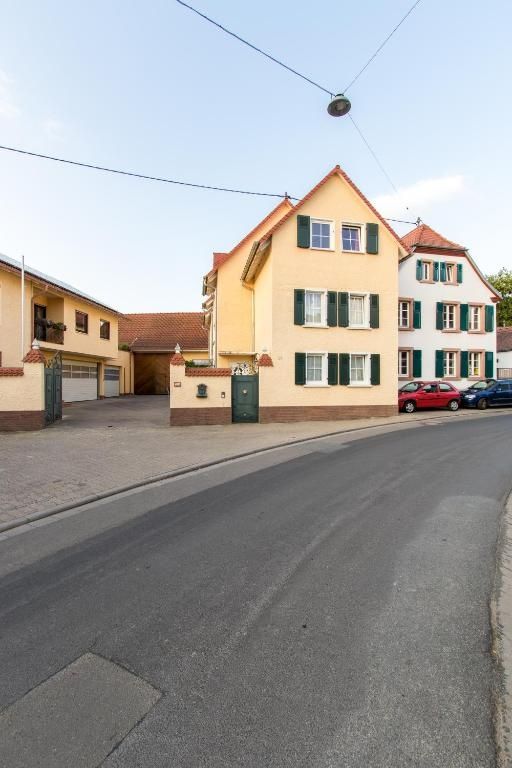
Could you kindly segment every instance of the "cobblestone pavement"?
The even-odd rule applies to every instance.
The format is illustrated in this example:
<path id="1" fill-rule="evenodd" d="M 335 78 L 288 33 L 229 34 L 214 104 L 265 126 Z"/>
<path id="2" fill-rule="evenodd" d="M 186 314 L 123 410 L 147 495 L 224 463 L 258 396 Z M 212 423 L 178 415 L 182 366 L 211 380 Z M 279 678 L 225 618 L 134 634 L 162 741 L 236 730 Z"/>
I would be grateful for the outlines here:
<path id="1" fill-rule="evenodd" d="M 463 411 L 456 414 L 446 414 L 441 411 L 374 419 L 284 424 L 245 424 L 199 427 L 169 427 L 168 397 L 129 397 L 76 404 L 65 408 L 62 422 L 39 432 L 8 434 L 0 434 L 0 524 L 66 504 L 73 504 L 88 496 L 109 491 L 172 471 L 291 441 L 360 427 L 430 418 L 456 418 L 483 417 L 479 414 Z"/>

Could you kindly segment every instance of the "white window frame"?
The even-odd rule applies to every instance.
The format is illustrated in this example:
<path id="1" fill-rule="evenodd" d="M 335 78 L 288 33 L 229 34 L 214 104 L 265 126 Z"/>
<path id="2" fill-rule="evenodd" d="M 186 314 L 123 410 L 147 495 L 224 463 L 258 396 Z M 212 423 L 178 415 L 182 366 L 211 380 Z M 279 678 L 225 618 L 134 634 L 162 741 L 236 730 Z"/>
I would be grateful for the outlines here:
<path id="1" fill-rule="evenodd" d="M 481 332 L 482 307 L 480 305 L 470 304 L 469 307 L 468 330 L 474 332 Z M 477 310 L 477 314 L 478 320 L 477 327 L 473 327 L 473 314 L 474 310 Z"/>
<path id="2" fill-rule="evenodd" d="M 457 329 L 457 322 L 456 317 L 457 305 L 446 301 L 443 305 L 443 330 L 452 330 L 452 331 Z M 453 310 L 453 325 L 451 326 L 449 325 L 450 319 L 450 308 L 454 309 Z"/>
<path id="3" fill-rule="evenodd" d="M 370 328 L 370 295 L 368 292 L 360 291 L 353 291 L 348 293 L 348 300 L 349 328 L 356 329 L 366 329 Z M 364 320 L 363 324 L 352 324 L 351 319 L 351 301 L 352 297 L 362 297 L 364 301 L 363 306 Z"/>
<path id="4" fill-rule="evenodd" d="M 398 376 L 401 378 L 410 378 L 411 374 L 410 375 L 411 361 L 411 351 L 408 349 L 398 349 Z M 401 367 L 401 359 L 404 354 L 407 362 L 407 369 L 405 373 L 402 372 Z"/>
<path id="5" fill-rule="evenodd" d="M 304 386 L 313 388 L 324 387 L 328 387 L 328 353 L 324 351 L 306 351 L 305 371 L 306 381 Z M 322 377 L 321 381 L 314 381 L 308 382 L 307 377 L 308 366 L 307 365 L 307 359 L 309 355 L 322 356 Z"/>
<path id="6" fill-rule="evenodd" d="M 412 304 L 411 300 L 405 299 L 399 299 L 398 306 L 398 328 L 401 330 L 410 329 L 412 326 L 412 316 L 411 318 L 412 310 Z M 405 325 L 401 324 L 402 316 L 402 305 L 407 305 L 407 324 Z"/>
<path id="7" fill-rule="evenodd" d="M 482 351 L 473 351 L 469 350 L 468 353 L 468 377 L 476 377 L 480 378 L 482 375 Z M 476 359 L 476 363 L 478 367 L 478 372 L 474 373 L 474 366 L 472 366 L 472 357 Z"/>
<path id="8" fill-rule="evenodd" d="M 432 268 L 432 262 L 430 261 L 422 261 L 421 266 L 422 264 L 422 276 L 421 280 L 424 281 L 431 281 L 432 279 L 432 274 L 431 276 Z M 427 274 L 425 276 L 425 272 L 426 270 Z"/>
<path id="9" fill-rule="evenodd" d="M 454 263 L 449 262 L 445 262 L 445 268 L 446 272 L 445 276 L 446 278 L 445 282 L 447 283 L 454 284 L 456 283 L 456 264 Z M 449 276 L 449 269 L 453 270 L 452 271 L 452 275 L 450 280 Z"/>
<path id="10" fill-rule="evenodd" d="M 457 364 L 458 352 L 451 350 L 443 351 L 443 378 L 457 378 Z M 453 373 L 449 373 L 447 365 L 448 356 L 453 356 Z"/>
<path id="11" fill-rule="evenodd" d="M 304 327 L 309 327 L 313 328 L 316 327 L 323 328 L 327 327 L 327 290 L 320 288 L 306 288 L 304 296 Z M 318 293 L 322 294 L 321 299 L 321 319 L 320 323 L 306 322 L 306 297 L 308 293 Z"/>
<path id="12" fill-rule="evenodd" d="M 365 233 L 366 229 L 364 224 L 360 223 L 343 221 L 340 228 L 341 250 L 346 253 L 365 253 L 366 244 L 365 241 Z M 344 248 L 343 239 L 343 227 L 355 228 L 359 229 L 360 233 L 359 241 L 360 249 L 358 250 L 348 250 Z"/>
<path id="13" fill-rule="evenodd" d="M 331 251 L 335 251 L 335 226 L 333 220 L 324 219 L 316 217 L 311 217 L 310 222 L 310 247 L 314 250 Z M 330 236 L 329 238 L 330 242 L 328 248 L 313 245 L 313 223 L 330 224 Z"/>
<path id="14" fill-rule="evenodd" d="M 350 382 L 349 386 L 354 387 L 370 387 L 371 385 L 370 379 L 371 375 L 371 357 L 370 353 L 364 352 L 351 352 L 349 358 L 349 370 Z M 364 379 L 361 381 L 352 381 L 352 357 L 364 357 Z"/>

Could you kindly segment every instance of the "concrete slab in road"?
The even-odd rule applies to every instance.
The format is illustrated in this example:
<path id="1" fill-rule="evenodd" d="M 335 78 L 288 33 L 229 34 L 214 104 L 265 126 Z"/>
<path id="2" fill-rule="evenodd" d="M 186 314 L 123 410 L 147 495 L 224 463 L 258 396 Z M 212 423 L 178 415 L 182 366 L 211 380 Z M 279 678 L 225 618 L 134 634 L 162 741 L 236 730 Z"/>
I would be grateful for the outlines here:
<path id="1" fill-rule="evenodd" d="M 40 768 L 45 765 L 54 768 L 95 768 L 145 715 L 160 697 L 160 693 L 146 682 L 117 665 L 95 654 L 87 653 L 29 692 L 0 714 L 0 765 L 12 768 Z"/>

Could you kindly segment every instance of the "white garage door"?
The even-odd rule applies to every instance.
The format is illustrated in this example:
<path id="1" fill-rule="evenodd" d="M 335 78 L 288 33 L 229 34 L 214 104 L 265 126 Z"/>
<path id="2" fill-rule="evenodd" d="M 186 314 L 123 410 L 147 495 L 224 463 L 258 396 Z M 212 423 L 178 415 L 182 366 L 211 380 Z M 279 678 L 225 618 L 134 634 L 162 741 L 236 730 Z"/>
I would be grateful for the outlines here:
<path id="1" fill-rule="evenodd" d="M 120 393 L 120 367 L 105 367 L 104 374 L 104 397 L 118 397 Z"/>
<path id="2" fill-rule="evenodd" d="M 90 400 L 94 400 L 98 398 L 97 364 L 89 364 L 66 361 L 64 358 L 62 368 L 62 388 L 63 402 L 73 402 Z"/>

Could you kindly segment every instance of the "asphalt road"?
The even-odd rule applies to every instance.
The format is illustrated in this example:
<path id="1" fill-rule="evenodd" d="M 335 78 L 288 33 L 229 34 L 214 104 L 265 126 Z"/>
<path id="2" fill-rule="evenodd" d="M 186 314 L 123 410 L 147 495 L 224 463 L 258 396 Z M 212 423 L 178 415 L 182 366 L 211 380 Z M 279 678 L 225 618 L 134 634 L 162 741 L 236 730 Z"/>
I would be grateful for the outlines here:
<path id="1" fill-rule="evenodd" d="M 70 518 L 0 542 L 0 561 L 15 541 L 21 561 L 0 579 L 0 708 L 4 708 L 0 742 L 0 765 L 8 768 L 29 765 L 51 768 L 74 761 L 61 750 L 80 742 L 81 765 L 114 768 L 326 767 L 397 768 L 484 768 L 495 765 L 491 703 L 492 674 L 488 602 L 492 587 L 497 533 L 503 501 L 512 485 L 511 419 L 499 413 L 469 421 L 442 422 L 365 438 L 350 436 L 319 441 L 294 452 L 281 451 L 263 467 L 247 460 L 233 477 L 191 480 L 187 496 L 93 534 L 93 530 L 50 551 Z M 83 733 L 70 733 L 66 717 L 82 696 L 75 684 L 90 680 L 77 726 Z M 15 737 L 21 733 L 28 758 L 20 756 Z M 104 754 L 98 729 L 107 728 Z M 111 701 L 113 690 L 119 703 L 119 713 Z"/>

